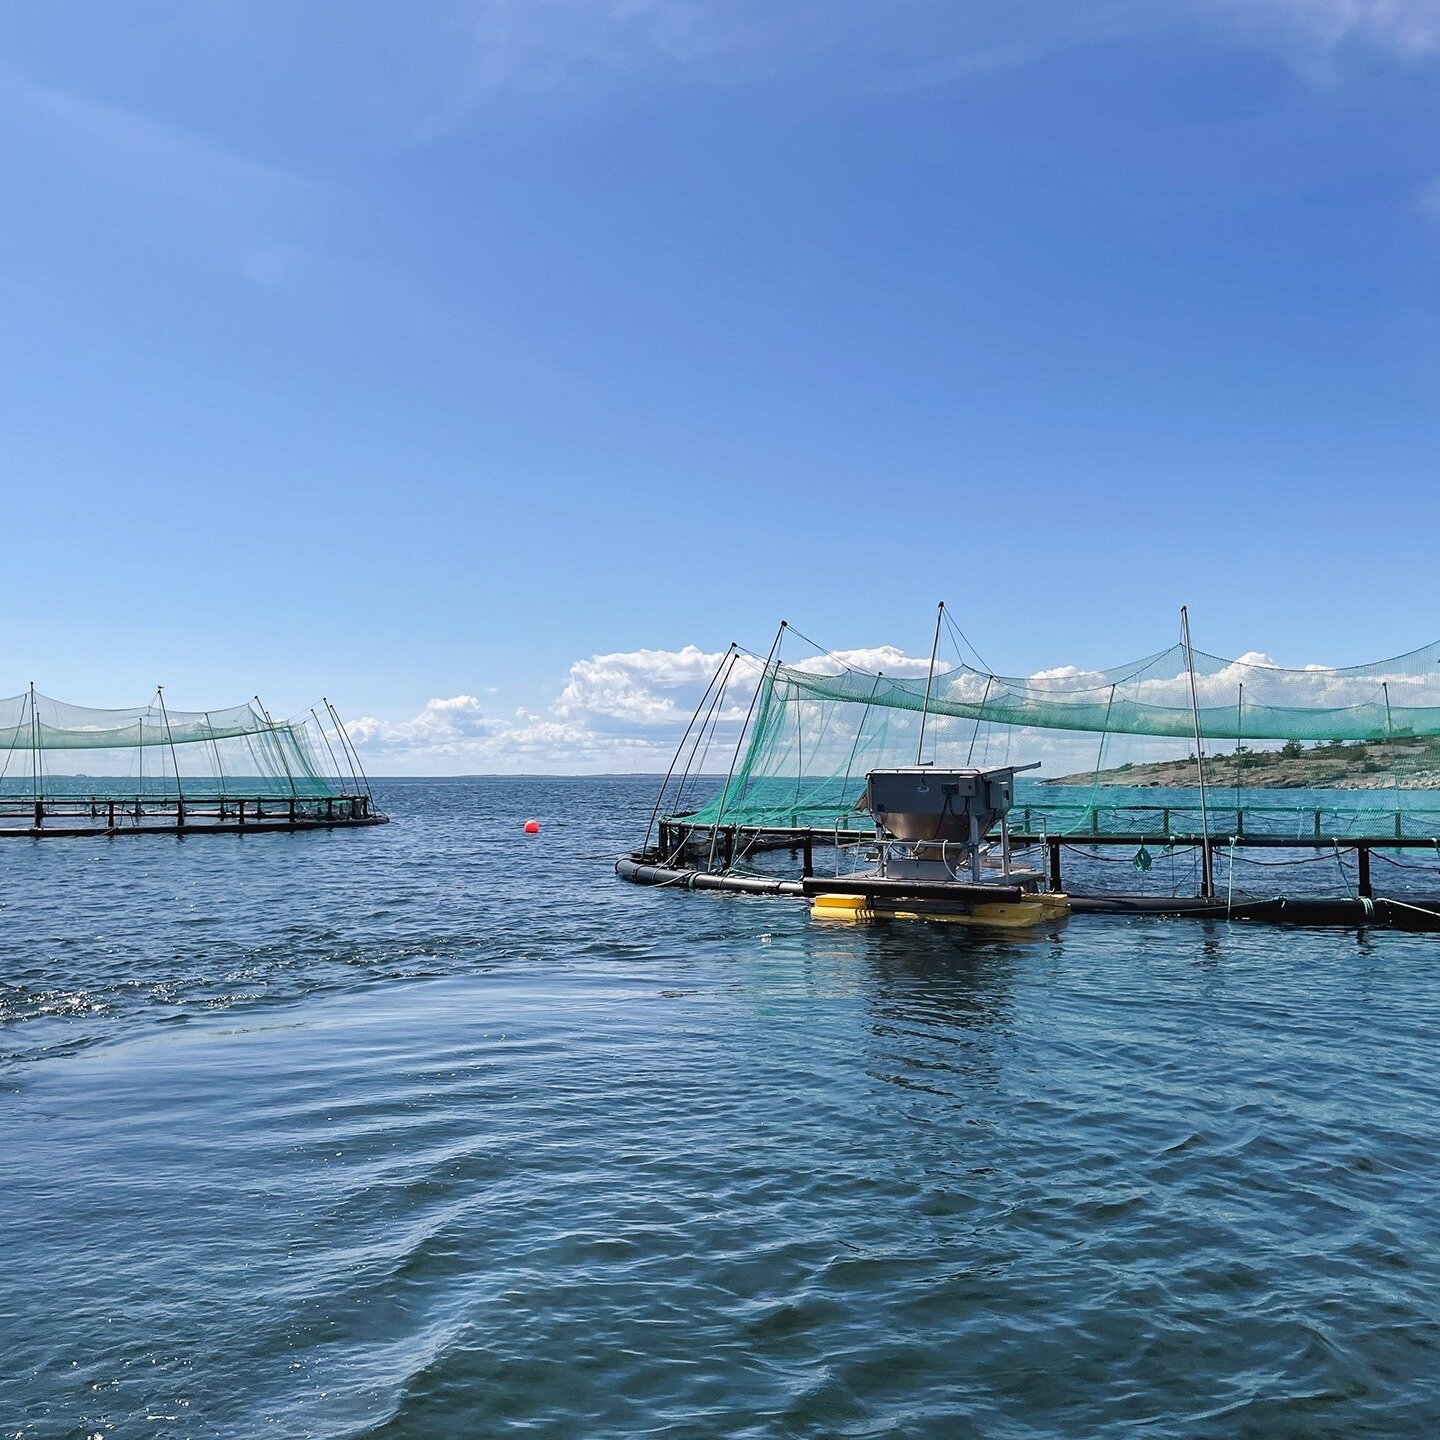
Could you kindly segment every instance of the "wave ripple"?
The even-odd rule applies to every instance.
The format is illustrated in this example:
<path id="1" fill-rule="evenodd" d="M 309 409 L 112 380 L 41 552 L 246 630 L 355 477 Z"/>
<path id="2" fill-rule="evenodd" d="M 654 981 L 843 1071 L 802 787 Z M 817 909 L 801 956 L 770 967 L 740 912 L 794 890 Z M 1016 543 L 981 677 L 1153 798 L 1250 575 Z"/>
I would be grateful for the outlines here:
<path id="1" fill-rule="evenodd" d="M 473 782 L 397 785 L 384 798 L 397 823 L 378 833 L 1 849 L 9 943 L 0 1031 L 0 1227 L 8 1238 L 0 1292 L 0 1436 L 755 1436 L 1216 1437 L 1433 1436 L 1440 1428 L 1440 1117 L 1433 940 L 1166 922 L 1087 923 L 1029 940 L 905 926 L 848 930 L 811 926 L 800 906 L 628 889 L 611 878 L 609 856 L 642 824 L 650 787 L 637 782 Z M 531 812 L 546 822 L 538 842 L 517 835 Z"/>

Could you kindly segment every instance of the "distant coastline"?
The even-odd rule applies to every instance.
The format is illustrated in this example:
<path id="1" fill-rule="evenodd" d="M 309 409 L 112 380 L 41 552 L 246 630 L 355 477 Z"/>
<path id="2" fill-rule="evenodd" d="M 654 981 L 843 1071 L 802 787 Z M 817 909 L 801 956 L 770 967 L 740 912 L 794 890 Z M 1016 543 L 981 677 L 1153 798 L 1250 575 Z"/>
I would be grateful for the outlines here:
<path id="1" fill-rule="evenodd" d="M 1440 789 L 1440 741 L 1428 737 L 1398 739 L 1382 742 L 1327 743 L 1306 748 L 1292 741 L 1279 749 L 1260 751 L 1242 747 L 1228 753 L 1205 755 L 1206 781 L 1217 786 L 1239 784 L 1246 788 L 1371 790 L 1386 789 Z M 1043 779 L 1044 785 L 1091 785 L 1150 787 L 1184 787 L 1196 784 L 1196 762 L 1193 753 L 1187 759 L 1134 764 Z"/>

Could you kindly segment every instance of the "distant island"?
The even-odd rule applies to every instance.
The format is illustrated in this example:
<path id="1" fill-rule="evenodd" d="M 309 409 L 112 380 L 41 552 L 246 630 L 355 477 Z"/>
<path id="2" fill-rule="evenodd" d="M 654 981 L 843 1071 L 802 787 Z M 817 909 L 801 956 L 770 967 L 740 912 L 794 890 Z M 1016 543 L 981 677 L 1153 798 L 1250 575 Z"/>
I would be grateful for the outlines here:
<path id="1" fill-rule="evenodd" d="M 1278 789 L 1440 789 L 1440 737 L 1405 737 L 1379 742 L 1324 742 L 1308 747 L 1292 740 L 1275 750 L 1255 750 L 1242 745 L 1232 752 L 1205 756 L 1206 780 L 1210 785 Z M 1196 762 L 1193 753 L 1187 759 L 1150 763 L 1128 764 L 1098 772 L 1086 771 L 1040 781 L 1048 785 L 1089 785 L 1096 782 L 1110 786 L 1183 787 L 1196 785 Z"/>

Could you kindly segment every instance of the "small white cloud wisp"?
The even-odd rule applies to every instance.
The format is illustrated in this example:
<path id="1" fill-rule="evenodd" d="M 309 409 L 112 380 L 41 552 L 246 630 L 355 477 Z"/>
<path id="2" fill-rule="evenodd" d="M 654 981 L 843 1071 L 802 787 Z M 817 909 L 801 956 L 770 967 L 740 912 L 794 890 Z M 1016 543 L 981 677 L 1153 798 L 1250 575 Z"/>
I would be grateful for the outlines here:
<path id="1" fill-rule="evenodd" d="M 1170 33 L 1228 45 L 1238 42 L 1290 55 L 1307 71 L 1346 46 L 1361 46 L 1405 61 L 1440 53 L 1440 0 L 1114 0 L 1086 6 L 1071 0 L 974 0 L 961 7 L 944 0 L 873 0 L 867 5 L 838 4 L 831 0 L 474 0 L 467 10 L 473 99 L 505 90 L 573 92 L 575 87 L 668 71 L 718 84 L 813 64 L 815 57 L 850 50 L 864 54 L 867 85 L 888 79 L 885 88 L 921 87 L 991 69 L 1023 64 L 1056 52 L 1109 40 Z"/>

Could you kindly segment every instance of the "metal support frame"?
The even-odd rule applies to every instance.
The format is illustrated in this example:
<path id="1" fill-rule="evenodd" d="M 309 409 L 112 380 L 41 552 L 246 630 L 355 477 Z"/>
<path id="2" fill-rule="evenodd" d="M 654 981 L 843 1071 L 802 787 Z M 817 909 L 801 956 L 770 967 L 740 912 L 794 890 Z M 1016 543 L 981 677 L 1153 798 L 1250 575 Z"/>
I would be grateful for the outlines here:
<path id="1" fill-rule="evenodd" d="M 321 698 L 331 716 L 337 732 L 342 741 L 342 746 L 348 750 L 358 774 L 359 783 L 363 785 L 367 802 L 374 799 L 367 776 L 361 761 L 335 706 L 325 697 Z"/>
<path id="2" fill-rule="evenodd" d="M 1182 605 L 1180 609 L 1182 638 L 1187 664 L 1196 750 L 1196 757 L 1203 842 L 1202 847 L 1202 866 L 1201 893 L 1204 898 L 1213 898 L 1215 893 L 1213 863 L 1213 855 L 1210 844 L 1202 730 L 1199 713 L 1197 686 L 1187 607 Z"/>
<path id="3" fill-rule="evenodd" d="M 289 762 L 283 744 L 276 740 L 276 733 L 278 728 L 257 693 L 253 698 L 265 721 L 273 743 L 275 743 L 284 767 L 292 798 L 297 795 L 294 777 L 290 769 Z"/>
<path id="4" fill-rule="evenodd" d="M 736 642 L 731 642 L 711 677 L 680 739 L 663 780 L 650 816 L 642 848 L 648 849 L 651 834 L 654 829 L 665 794 L 680 758 L 696 722 L 727 665 L 737 649 Z"/>
<path id="5" fill-rule="evenodd" d="M 917 766 L 923 764 L 923 747 L 927 725 L 928 713 L 941 628 L 945 610 L 945 604 L 943 600 L 938 603 L 933 641 L 925 688 L 915 762 Z"/>
<path id="6" fill-rule="evenodd" d="M 746 718 L 736 742 L 725 784 L 721 792 L 720 803 L 716 816 L 715 826 L 712 830 L 710 849 L 706 869 L 713 869 L 716 833 L 728 799 L 730 786 L 760 693 L 769 676 L 771 667 L 789 622 L 782 619 L 778 628 L 747 711 Z M 725 868 L 729 869 L 734 860 L 733 832 Z"/>
<path id="7" fill-rule="evenodd" d="M 178 758 L 173 740 L 173 736 L 163 695 L 163 686 L 157 686 L 157 697 L 159 701 L 177 787 L 177 824 L 179 829 L 183 829 L 185 824 L 185 808 L 183 788 L 178 765 Z"/>

